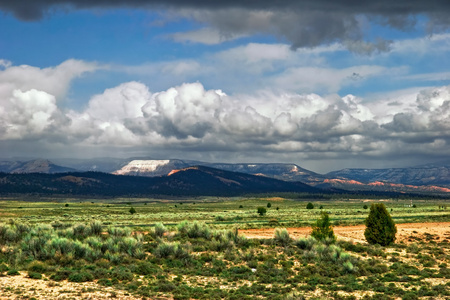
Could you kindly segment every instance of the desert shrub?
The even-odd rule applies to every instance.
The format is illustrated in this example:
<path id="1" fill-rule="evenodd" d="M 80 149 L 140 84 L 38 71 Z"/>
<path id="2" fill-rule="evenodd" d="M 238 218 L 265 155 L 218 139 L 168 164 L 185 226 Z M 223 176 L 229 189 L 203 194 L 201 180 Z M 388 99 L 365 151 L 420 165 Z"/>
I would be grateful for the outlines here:
<path id="1" fill-rule="evenodd" d="M 208 225 L 195 221 L 192 223 L 188 223 L 187 221 L 183 221 L 177 226 L 179 233 L 183 236 L 187 236 L 190 238 L 204 238 L 208 240 L 210 240 L 212 236 L 211 230 L 210 229 Z"/>
<path id="2" fill-rule="evenodd" d="M 16 230 L 10 226 L 0 225 L 0 245 L 6 245 L 10 243 L 13 243 L 19 240 L 20 238 L 20 236 Z"/>
<path id="3" fill-rule="evenodd" d="M 50 249 L 52 249 L 62 254 L 62 255 L 69 254 L 73 249 L 74 243 L 72 240 L 65 238 L 55 237 L 50 240 L 48 246 L 49 244 Z"/>
<path id="4" fill-rule="evenodd" d="M 132 206 L 129 210 L 130 214 L 135 214 L 136 213 L 136 209 L 133 207 Z"/>
<path id="5" fill-rule="evenodd" d="M 36 259 L 41 259 L 43 260 L 49 258 L 49 253 L 47 249 L 46 248 L 47 241 L 51 238 L 51 234 L 46 234 L 42 236 L 35 236 L 29 235 L 25 236 L 21 244 L 21 248 L 24 253 L 25 254 L 29 256 L 33 257 Z"/>
<path id="6" fill-rule="evenodd" d="M 183 245 L 176 243 L 175 246 L 174 253 L 174 257 L 180 260 L 182 260 L 186 261 L 190 259 L 191 258 L 189 250 L 189 247 L 185 245 Z"/>
<path id="7" fill-rule="evenodd" d="M 363 207 L 363 209 L 368 209 L 368 205 L 367 207 L 366 203 Z"/>
<path id="8" fill-rule="evenodd" d="M 9 276 L 13 276 L 20 275 L 19 271 L 18 270 L 13 268 L 13 269 L 8 270 L 7 275 Z"/>
<path id="9" fill-rule="evenodd" d="M 347 261 L 342 264 L 343 268 L 346 273 L 352 273 L 354 271 L 354 267 L 352 263 L 349 261 Z"/>
<path id="10" fill-rule="evenodd" d="M 89 234 L 92 235 L 96 235 L 98 236 L 102 234 L 102 223 L 98 221 L 94 221 L 89 224 Z"/>
<path id="11" fill-rule="evenodd" d="M 258 207 L 257 209 L 257 213 L 261 216 L 265 215 L 267 211 L 268 210 L 264 207 Z"/>
<path id="12" fill-rule="evenodd" d="M 314 209 L 314 205 L 310 202 L 309 202 L 306 207 L 306 209 Z"/>
<path id="13" fill-rule="evenodd" d="M 215 222 L 216 221 L 220 222 L 225 221 L 225 217 L 221 216 L 216 216 L 215 218 Z"/>
<path id="14" fill-rule="evenodd" d="M 27 233 L 30 232 L 31 229 L 29 225 L 24 223 L 17 223 L 14 225 L 15 229 L 15 230 L 18 236 L 22 236 Z"/>
<path id="15" fill-rule="evenodd" d="M 43 262 L 37 261 L 32 261 L 28 266 L 28 270 L 32 272 L 34 272 L 41 273 L 41 274 L 46 272 L 47 271 L 47 267 Z"/>
<path id="16" fill-rule="evenodd" d="M 131 231 L 130 228 L 126 227 L 125 228 L 109 227 L 107 230 L 107 231 L 110 236 L 117 237 L 123 237 L 131 235 Z"/>
<path id="17" fill-rule="evenodd" d="M 295 243 L 297 247 L 303 250 L 311 250 L 313 247 L 317 242 L 317 240 L 316 239 L 312 237 L 307 237 L 309 238 L 302 238 L 298 239 Z"/>
<path id="18" fill-rule="evenodd" d="M 373 244 L 378 244 L 382 246 L 386 246 L 389 245 L 395 241 L 395 236 L 397 229 L 391 217 L 383 203 L 377 203 L 371 205 L 369 215 L 365 221 L 366 228 L 364 234 L 366 239 L 368 243 Z"/>
<path id="19" fill-rule="evenodd" d="M 268 203 L 267 204 L 267 208 L 271 208 L 272 204 L 270 202 Z"/>
<path id="20" fill-rule="evenodd" d="M 278 219 L 270 219 L 268 223 L 270 227 L 271 226 L 275 226 L 280 224 L 279 223 Z"/>
<path id="21" fill-rule="evenodd" d="M 71 273 L 68 277 L 68 281 L 73 282 L 85 282 L 92 281 L 94 278 L 92 274 L 88 272 L 84 271 L 78 271 L 80 272 L 75 272 Z"/>
<path id="22" fill-rule="evenodd" d="M 329 240 L 326 242 L 330 243 L 333 243 L 336 239 L 330 220 L 328 213 L 324 212 L 321 212 L 321 216 L 315 223 L 312 227 L 312 231 L 311 236 L 315 238 L 317 240 L 322 241 Z"/>
<path id="23" fill-rule="evenodd" d="M 113 269 L 111 273 L 112 279 L 115 279 L 121 281 L 129 281 L 133 280 L 134 276 L 128 268 L 120 266 Z"/>
<path id="24" fill-rule="evenodd" d="M 37 272 L 29 271 L 28 272 L 28 277 L 32 279 L 42 279 L 42 274 Z"/>
<path id="25" fill-rule="evenodd" d="M 76 239 L 83 239 L 89 234 L 89 230 L 85 224 L 76 224 L 71 228 L 73 232 L 73 237 Z"/>
<path id="26" fill-rule="evenodd" d="M 283 229 L 277 228 L 274 233 L 274 239 L 276 243 L 283 246 L 288 246 L 291 241 L 291 239 L 287 230 L 284 227 Z"/>
<path id="27" fill-rule="evenodd" d="M 8 271 L 9 271 L 9 267 L 4 263 L 1 263 L 0 266 L 0 273 L 2 273 Z"/>
<path id="28" fill-rule="evenodd" d="M 153 254 L 158 258 L 166 258 L 175 253 L 175 245 L 173 244 L 163 242 L 158 245 Z"/>

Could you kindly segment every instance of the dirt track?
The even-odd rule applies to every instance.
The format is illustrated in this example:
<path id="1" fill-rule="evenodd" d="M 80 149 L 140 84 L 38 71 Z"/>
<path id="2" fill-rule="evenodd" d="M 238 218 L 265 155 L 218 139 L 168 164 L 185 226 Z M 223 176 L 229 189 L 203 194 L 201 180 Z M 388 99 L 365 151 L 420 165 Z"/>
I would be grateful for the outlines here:
<path id="1" fill-rule="evenodd" d="M 422 235 L 426 233 L 437 235 L 442 239 L 450 239 L 450 222 L 438 222 L 434 223 L 411 223 L 397 224 L 397 242 L 402 241 L 407 242 L 409 237 L 412 235 Z M 355 226 L 339 226 L 333 227 L 335 233 L 338 238 L 356 242 L 365 242 L 364 233 L 365 225 L 357 225 Z M 274 234 L 274 228 L 268 229 L 252 229 L 240 230 L 239 232 L 249 238 L 272 238 Z M 291 236 L 296 238 L 309 236 L 311 232 L 311 227 L 301 227 L 299 228 L 287 228 L 287 229 Z"/>

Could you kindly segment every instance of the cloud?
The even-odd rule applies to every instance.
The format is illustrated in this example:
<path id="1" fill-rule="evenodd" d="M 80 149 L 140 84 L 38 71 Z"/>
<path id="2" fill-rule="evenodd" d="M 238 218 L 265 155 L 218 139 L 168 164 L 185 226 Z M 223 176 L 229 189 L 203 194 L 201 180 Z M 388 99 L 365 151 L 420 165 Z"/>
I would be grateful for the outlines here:
<path id="1" fill-rule="evenodd" d="M 3 139 L 38 139 L 55 121 L 58 110 L 56 105 L 56 101 L 54 96 L 42 91 L 32 89 L 25 92 L 18 90 L 14 90 L 11 97 L 6 101 L 2 101 L 0 108 L 0 131 Z"/>
<path id="2" fill-rule="evenodd" d="M 294 90 L 299 90 L 307 92 L 311 92 L 319 90 L 326 93 L 337 93 L 343 86 L 356 85 L 361 81 L 366 80 L 370 78 L 382 76 L 388 74 L 392 75 L 399 72 L 403 72 L 402 68 L 397 68 L 390 69 L 379 66 L 362 65 L 342 69 L 338 69 L 319 67 L 294 67 L 288 68 L 281 73 L 273 76 L 267 81 L 271 81 L 280 89 L 293 91 Z"/>
<path id="3" fill-rule="evenodd" d="M 10 62 L 2 60 L 3 71 L 0 68 L 0 102 L 8 98 L 14 90 L 19 90 L 26 91 L 34 89 L 46 92 L 58 98 L 63 97 L 67 92 L 73 79 L 79 77 L 88 72 L 92 72 L 101 68 L 97 63 L 90 63 L 79 60 L 70 59 L 55 67 L 41 68 L 27 65 L 13 66 Z"/>
<path id="4" fill-rule="evenodd" d="M 10 65 L 0 72 L 3 79 L 0 89 L 0 131 L 1 149 L 11 149 L 20 142 L 18 152 L 38 146 L 43 155 L 58 150 L 69 156 L 97 149 L 105 156 L 120 153 L 201 159 L 205 157 L 235 161 L 239 159 L 264 160 L 316 160 L 362 158 L 378 158 L 391 159 L 400 157 L 442 156 L 450 150 L 450 86 L 410 90 L 370 100 L 351 95 L 341 96 L 334 94 L 326 96 L 315 94 L 263 89 L 255 92 L 227 94 L 217 89 L 207 89 L 201 82 L 185 83 L 157 92 L 151 91 L 145 83 L 133 81 L 123 83 L 91 97 L 84 107 L 77 110 L 68 110 L 62 107 L 61 101 L 74 78 L 97 68 L 95 64 L 78 61 L 70 61 L 52 68 L 20 67 Z M 285 45 L 264 46 L 256 44 L 220 53 L 250 66 L 266 63 L 264 70 L 277 70 L 276 61 L 287 63 L 303 59 Z M 366 65 L 338 70 L 325 68 L 302 70 L 312 78 L 300 77 L 309 84 L 321 83 L 316 77 L 335 78 L 335 85 L 356 84 L 362 78 L 384 76 L 397 70 Z M 253 58 L 252 53 L 262 48 L 269 50 Z M 302 84 L 300 80 L 285 85 Z M 57 82 L 62 82 L 62 86 L 54 87 Z"/>
<path id="5" fill-rule="evenodd" d="M 178 42 L 186 42 L 199 43 L 208 45 L 212 45 L 219 44 L 224 42 L 244 37 L 244 34 L 236 35 L 238 34 L 222 34 L 219 30 L 212 28 L 201 28 L 201 29 L 190 31 L 184 32 L 180 32 L 169 35 L 169 37 Z"/>
<path id="6" fill-rule="evenodd" d="M 257 34 L 271 34 L 280 39 L 290 41 L 293 49 L 342 42 L 352 51 L 359 53 L 370 53 L 390 50 L 390 41 L 379 38 L 367 39 L 367 24 L 376 23 L 385 27 L 395 28 L 403 31 L 414 30 L 417 25 L 416 16 L 427 16 L 428 20 L 426 27 L 429 32 L 437 32 L 447 29 L 450 24 L 449 20 L 450 4 L 442 0 L 432 0 L 425 3 L 421 0 L 407 1 L 398 1 L 394 4 L 390 1 L 351 1 L 347 0 L 337 1 L 330 0 L 276 1 L 236 1 L 170 0 L 166 1 L 158 0 L 143 1 L 139 0 L 121 0 L 109 1 L 99 0 L 89 1 L 85 0 L 79 1 L 72 0 L 58 1 L 52 0 L 18 1 L 0 0 L 0 9 L 14 14 L 17 18 L 28 21 L 37 20 L 57 10 L 88 9 L 109 9 L 120 8 L 157 10 L 167 12 L 173 20 L 173 15 L 186 18 L 205 25 L 204 29 L 177 33 L 171 36 L 177 40 L 213 44 L 242 36 Z"/>

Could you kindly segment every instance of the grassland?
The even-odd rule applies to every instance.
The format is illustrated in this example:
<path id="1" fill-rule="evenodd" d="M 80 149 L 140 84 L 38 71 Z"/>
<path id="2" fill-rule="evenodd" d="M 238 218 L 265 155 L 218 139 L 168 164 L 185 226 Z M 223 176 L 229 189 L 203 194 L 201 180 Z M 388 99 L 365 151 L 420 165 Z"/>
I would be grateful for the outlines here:
<path id="1" fill-rule="evenodd" d="M 366 205 L 370 206 L 370 202 L 381 200 L 355 199 L 339 199 L 331 201 L 293 200 L 276 197 L 270 198 L 215 198 L 209 197 L 195 200 L 128 199 L 124 198 L 109 200 L 87 199 L 76 199 L 52 200 L 48 202 L 21 201 L 20 199 L 0 199 L 0 222 L 6 222 L 11 218 L 18 221 L 33 224 L 57 222 L 67 224 L 92 220 L 99 220 L 107 225 L 140 227 L 145 228 L 159 222 L 168 226 L 177 224 L 184 220 L 195 220 L 219 227 L 237 226 L 242 229 L 279 226 L 290 227 L 311 225 L 319 216 L 321 210 L 327 211 L 332 218 L 335 225 L 349 225 L 362 224 L 369 210 L 362 208 Z M 411 207 L 411 200 L 382 200 L 386 205 L 396 223 L 404 223 L 434 221 L 450 221 L 450 207 L 443 209 L 449 202 L 445 200 L 423 200 L 417 199 L 413 201 L 415 208 Z M 262 217 L 257 214 L 257 207 L 266 207 L 269 202 L 271 207 L 267 209 L 266 215 Z M 307 202 L 311 202 L 316 206 L 313 210 L 306 209 Z M 136 214 L 129 214 L 130 207 L 135 207 Z M 278 223 L 274 224 L 275 219 Z"/>
<path id="2" fill-rule="evenodd" d="M 448 299 L 450 287 L 450 232 L 441 236 L 415 232 L 410 238 L 387 247 L 338 240 L 335 245 L 310 238 L 295 238 L 282 229 L 277 229 L 271 238 L 249 239 L 239 233 L 237 229 L 309 226 L 319 217 L 321 211 L 327 211 L 335 225 L 349 225 L 362 224 L 368 213 L 364 206 L 375 200 L 359 199 L 338 199 L 331 201 L 294 200 L 255 197 L 251 198 L 207 198 L 191 200 L 129 199 L 101 200 L 95 199 L 61 199 L 43 202 L 22 201 L 18 199 L 3 199 L 0 203 L 0 299 L 49 299 L 61 297 L 76 299 L 106 299 L 116 297 L 126 299 L 258 299 Z M 450 222 L 450 211 L 445 200 L 413 200 L 414 207 L 410 207 L 411 200 L 385 200 L 384 202 L 396 223 L 421 222 Z M 265 207 L 268 211 L 263 217 L 257 214 L 257 207 Z M 314 203 L 314 209 L 305 209 L 308 202 Z M 132 207 L 137 211 L 133 214 L 129 213 Z"/>

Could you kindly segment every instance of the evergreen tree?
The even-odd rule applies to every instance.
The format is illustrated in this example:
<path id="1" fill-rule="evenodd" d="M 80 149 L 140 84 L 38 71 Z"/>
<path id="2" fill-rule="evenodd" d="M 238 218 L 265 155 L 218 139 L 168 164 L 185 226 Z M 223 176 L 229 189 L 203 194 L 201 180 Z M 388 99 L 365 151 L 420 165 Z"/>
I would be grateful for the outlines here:
<path id="1" fill-rule="evenodd" d="M 267 211 L 266 208 L 262 207 L 258 207 L 257 209 L 257 213 L 261 216 L 265 215 Z"/>
<path id="2" fill-rule="evenodd" d="M 382 246 L 387 246 L 394 242 L 397 231 L 395 224 L 383 203 L 377 203 L 371 205 L 369 214 L 365 221 L 366 228 L 364 234 L 366 239 L 368 243 L 373 244 L 378 244 Z"/>
<path id="3" fill-rule="evenodd" d="M 330 220 L 328 213 L 324 212 L 321 212 L 321 216 L 315 223 L 312 227 L 312 231 L 311 236 L 318 240 L 322 241 L 327 239 L 331 242 L 334 242 L 336 239 Z"/>

